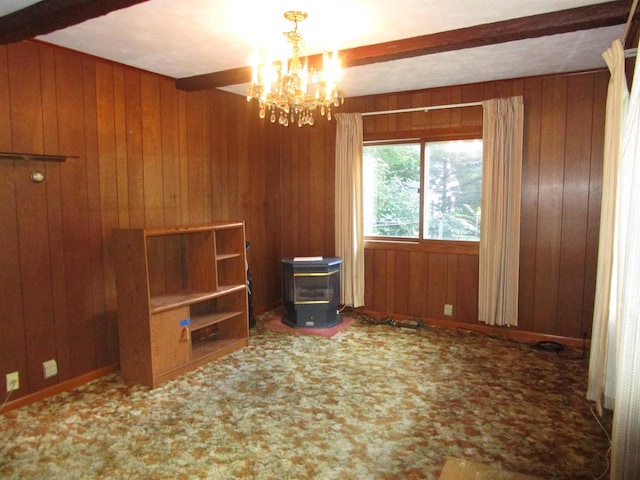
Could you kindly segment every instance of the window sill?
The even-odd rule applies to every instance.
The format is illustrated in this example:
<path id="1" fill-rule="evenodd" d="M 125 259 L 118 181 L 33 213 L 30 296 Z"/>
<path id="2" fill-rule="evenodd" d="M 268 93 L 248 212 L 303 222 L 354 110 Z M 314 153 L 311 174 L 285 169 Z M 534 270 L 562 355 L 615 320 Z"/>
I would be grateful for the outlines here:
<path id="1" fill-rule="evenodd" d="M 391 239 L 365 239 L 365 249 L 378 250 L 390 250 L 448 254 L 469 255 L 479 255 L 479 242 L 475 241 L 430 240 Z"/>

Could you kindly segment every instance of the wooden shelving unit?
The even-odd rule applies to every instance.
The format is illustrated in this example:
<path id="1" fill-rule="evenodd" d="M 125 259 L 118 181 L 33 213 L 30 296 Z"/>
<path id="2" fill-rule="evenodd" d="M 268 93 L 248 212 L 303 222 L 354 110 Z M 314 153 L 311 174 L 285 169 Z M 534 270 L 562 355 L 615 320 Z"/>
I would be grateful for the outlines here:
<path id="1" fill-rule="evenodd" d="M 170 379 L 205 363 L 247 346 L 249 337 L 244 226 L 243 222 L 216 222 L 210 224 L 185 227 L 114 230 L 116 280 L 121 371 L 124 378 L 153 388 Z"/>

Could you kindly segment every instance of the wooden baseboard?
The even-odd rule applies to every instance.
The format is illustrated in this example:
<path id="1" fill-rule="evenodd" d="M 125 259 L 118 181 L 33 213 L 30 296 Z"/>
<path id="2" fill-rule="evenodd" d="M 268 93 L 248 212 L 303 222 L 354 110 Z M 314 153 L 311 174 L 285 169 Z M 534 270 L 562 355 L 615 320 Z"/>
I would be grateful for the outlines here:
<path id="1" fill-rule="evenodd" d="M 16 399 L 5 404 L 0 413 L 4 414 L 9 411 L 22 407 L 60 393 L 71 390 L 77 387 L 99 378 L 118 372 L 120 369 L 119 364 L 114 364 L 87 373 L 36 392 Z"/>
<path id="2" fill-rule="evenodd" d="M 556 342 L 568 347 L 588 349 L 590 345 L 590 340 L 580 338 L 568 337 L 518 330 L 513 327 L 490 326 L 479 322 L 476 324 L 457 322 L 452 320 L 430 319 L 420 319 L 428 325 L 438 327 L 460 329 L 475 331 L 484 334 L 512 340 L 516 340 L 534 344 L 541 341 L 552 342 Z M 364 310 L 356 310 L 374 318 L 382 319 L 390 316 L 397 320 L 402 320 L 415 319 L 415 316 L 396 314 L 389 315 L 384 313 Z"/>

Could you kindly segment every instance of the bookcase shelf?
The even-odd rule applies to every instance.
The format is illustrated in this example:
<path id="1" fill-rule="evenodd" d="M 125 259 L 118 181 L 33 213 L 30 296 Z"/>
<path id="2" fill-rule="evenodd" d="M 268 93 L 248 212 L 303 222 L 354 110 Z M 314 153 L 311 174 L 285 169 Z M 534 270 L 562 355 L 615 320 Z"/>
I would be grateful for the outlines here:
<path id="1" fill-rule="evenodd" d="M 248 345 L 248 316 L 244 224 L 240 222 L 216 222 L 211 224 L 183 227 L 114 230 L 116 282 L 121 371 L 124 378 L 153 388 L 164 382 L 196 367 Z"/>

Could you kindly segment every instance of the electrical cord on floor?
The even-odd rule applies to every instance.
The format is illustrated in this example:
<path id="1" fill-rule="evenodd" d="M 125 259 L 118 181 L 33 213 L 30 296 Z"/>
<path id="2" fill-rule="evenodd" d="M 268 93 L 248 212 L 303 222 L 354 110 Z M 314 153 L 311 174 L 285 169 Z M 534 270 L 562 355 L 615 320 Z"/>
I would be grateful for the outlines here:
<path id="1" fill-rule="evenodd" d="M 3 410 L 6 405 L 7 404 L 10 397 L 12 393 L 12 391 L 8 391 L 6 396 L 1 406 L 0 407 L 0 412 L 1 414 Z"/>
<path id="2" fill-rule="evenodd" d="M 364 313 L 360 312 L 349 306 L 349 311 L 346 313 L 352 316 L 361 323 L 365 323 L 371 325 L 387 325 L 396 327 L 412 329 L 416 330 L 422 328 L 428 328 L 429 326 L 420 319 L 416 317 L 402 321 L 396 320 L 386 313 L 383 319 L 377 319 Z M 344 307 L 338 311 L 341 313 L 348 307 Z"/>
<path id="3" fill-rule="evenodd" d="M 541 341 L 534 344 L 524 341 L 520 341 L 515 339 L 483 332 L 471 329 L 457 328 L 456 330 L 461 337 L 462 335 L 462 330 L 467 330 L 490 338 L 520 345 L 528 346 L 537 350 L 556 353 L 561 357 L 568 360 L 580 360 L 585 358 L 586 354 L 586 332 L 583 336 L 582 349 L 581 354 L 575 355 L 564 353 L 565 346 L 559 343 L 551 341 Z M 384 319 L 377 319 L 359 311 L 351 306 L 343 306 L 339 311 L 341 314 L 344 310 L 348 310 L 348 314 L 352 316 L 362 323 L 373 325 L 387 325 L 405 328 L 416 329 L 429 328 L 430 326 L 417 317 L 403 321 L 399 321 L 394 319 L 386 313 Z"/>
<path id="4" fill-rule="evenodd" d="M 577 356 L 574 356 L 560 353 L 558 354 L 564 358 L 571 360 L 580 360 L 585 358 L 586 354 L 586 341 L 587 335 L 585 332 L 583 335 L 582 350 L 581 354 Z"/>
<path id="5" fill-rule="evenodd" d="M 600 476 L 596 477 L 596 480 L 603 480 L 609 472 L 610 466 L 610 462 L 609 458 L 611 451 L 611 445 L 612 441 L 610 436 L 608 432 L 601 422 L 598 416 L 594 410 L 594 406 L 593 405 L 589 408 L 596 421 L 600 427 L 604 432 L 607 438 L 609 443 L 609 447 L 606 454 L 605 458 L 606 462 L 606 468 Z"/>

